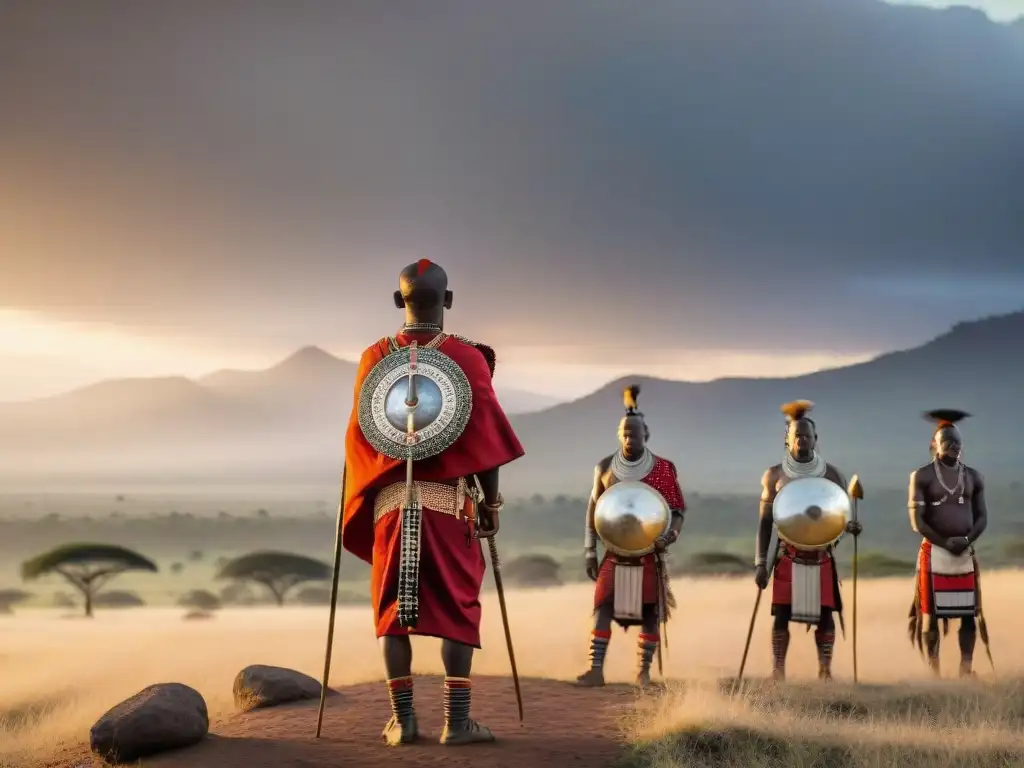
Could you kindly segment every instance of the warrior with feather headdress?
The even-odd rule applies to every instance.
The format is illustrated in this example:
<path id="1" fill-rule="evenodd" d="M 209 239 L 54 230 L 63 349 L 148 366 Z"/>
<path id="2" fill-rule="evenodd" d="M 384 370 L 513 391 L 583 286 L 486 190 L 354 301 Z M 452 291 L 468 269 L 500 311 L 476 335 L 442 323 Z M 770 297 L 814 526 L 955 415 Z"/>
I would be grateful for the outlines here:
<path id="1" fill-rule="evenodd" d="M 820 679 L 827 681 L 832 679 L 831 667 L 835 637 L 834 613 L 838 613 L 842 627 L 842 602 L 836 565 L 831 546 L 826 549 L 801 549 L 788 543 L 776 548 L 777 555 L 774 562 L 768 564 L 768 550 L 774 527 L 773 505 L 780 490 L 790 482 L 801 478 L 820 477 L 834 482 L 846 492 L 846 480 L 836 467 L 826 462 L 817 450 L 818 438 L 815 423 L 808 415 L 814 404 L 804 399 L 782 405 L 781 410 L 786 419 L 785 452 L 782 463 L 771 467 L 763 474 L 755 562 L 755 583 L 764 590 L 772 579 L 772 613 L 774 620 L 772 631 L 773 679 L 784 680 L 786 659 L 790 642 L 789 623 L 794 622 L 814 626 Z M 857 537 L 862 531 L 860 522 L 849 521 L 845 531 Z"/>
<path id="2" fill-rule="evenodd" d="M 910 613 L 910 638 L 926 656 L 933 674 L 939 675 L 940 619 L 947 632 L 949 619 L 959 618 L 960 676 L 973 677 L 973 655 L 979 631 L 987 650 L 988 636 L 981 608 L 980 574 L 973 546 L 986 529 L 988 520 L 982 473 L 962 463 L 963 441 L 957 424 L 970 415 L 961 411 L 945 409 L 927 412 L 924 417 L 935 424 L 930 447 L 933 460 L 910 474 L 908 507 L 912 529 L 922 537 L 917 563 L 914 600 Z"/>
<path id="3" fill-rule="evenodd" d="M 686 506 L 675 465 L 670 461 L 655 455 L 646 446 L 651 433 L 638 406 L 639 385 L 625 387 L 623 398 L 625 413 L 618 427 L 619 450 L 601 460 L 595 468 L 593 486 L 586 513 L 584 550 L 587 575 L 596 582 L 594 605 L 595 620 L 590 639 L 590 668 L 576 679 L 579 686 L 594 687 L 605 685 L 603 667 L 614 621 L 624 628 L 639 625 L 637 687 L 645 688 L 650 685 L 650 667 L 661 642 L 660 624 L 674 605 L 666 574 L 658 564 L 660 555 L 677 540 L 683 525 Z M 598 500 L 612 485 L 624 481 L 641 481 L 661 493 L 671 510 L 671 527 L 656 543 L 656 552 L 640 558 L 626 558 L 607 552 L 599 563 L 596 546 L 595 513 Z M 665 616 L 660 615 L 660 602 L 665 604 Z"/>

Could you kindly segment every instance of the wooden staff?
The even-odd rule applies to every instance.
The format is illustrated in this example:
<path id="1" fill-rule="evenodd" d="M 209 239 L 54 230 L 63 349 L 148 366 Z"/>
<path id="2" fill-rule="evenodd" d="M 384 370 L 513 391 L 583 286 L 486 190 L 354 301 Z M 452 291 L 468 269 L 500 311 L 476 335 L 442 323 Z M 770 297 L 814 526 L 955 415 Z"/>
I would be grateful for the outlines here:
<path id="1" fill-rule="evenodd" d="M 328 682 L 331 663 L 339 583 L 340 567 L 343 548 L 343 521 L 346 491 L 347 475 L 347 461 L 342 475 L 341 494 L 341 499 L 338 507 L 334 567 L 332 582 L 331 599 L 326 645 L 322 685 L 315 737 L 320 739 L 328 689 Z"/>
<path id="2" fill-rule="evenodd" d="M 516 698 L 520 725 L 524 719 L 523 702 L 518 672 L 509 622 L 499 558 L 497 547 L 493 535 L 487 539 L 492 564 L 492 568 L 500 609 Z"/>
<path id="3" fill-rule="evenodd" d="M 852 566 L 852 589 L 853 593 L 852 608 L 852 638 L 853 672 L 854 683 L 857 684 L 858 680 L 857 626 L 857 592 L 858 570 L 858 536 L 854 536 Z M 849 482 L 848 493 L 852 501 L 852 522 L 858 522 L 858 502 L 864 498 L 864 491 L 858 475 L 854 475 Z"/>
<path id="4" fill-rule="evenodd" d="M 656 573 L 656 577 L 658 581 L 658 602 L 659 622 L 661 626 L 661 632 L 657 646 L 657 659 L 659 676 L 664 677 L 662 647 L 663 643 L 667 641 L 667 623 L 665 614 L 667 606 L 667 602 L 665 578 L 664 563 L 661 553 L 655 552 Z"/>
<path id="5" fill-rule="evenodd" d="M 738 674 L 733 686 L 732 691 L 733 696 L 738 692 L 742 682 L 759 608 L 764 589 L 758 586 L 758 591 L 749 625 L 745 646 Z M 771 577 L 773 571 L 777 560 L 781 542 L 777 537 L 771 560 L 771 565 L 769 569 L 769 577 Z"/>
<path id="6" fill-rule="evenodd" d="M 492 569 L 500 610 L 516 699 L 520 724 L 522 725 L 524 720 L 524 710 L 520 682 L 509 621 L 501 570 L 501 563 L 495 539 L 493 535 L 487 538 L 488 549 L 490 554 Z M 473 479 L 477 497 L 477 508 L 483 505 L 484 493 L 478 477 L 474 475 Z"/>

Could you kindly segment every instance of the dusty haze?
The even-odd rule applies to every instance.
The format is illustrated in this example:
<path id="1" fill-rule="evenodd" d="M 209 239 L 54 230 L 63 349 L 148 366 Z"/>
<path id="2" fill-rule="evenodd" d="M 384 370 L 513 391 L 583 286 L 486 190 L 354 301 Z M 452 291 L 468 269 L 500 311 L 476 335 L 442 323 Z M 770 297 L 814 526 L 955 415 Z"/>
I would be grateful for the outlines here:
<path id="1" fill-rule="evenodd" d="M 27 728 L 0 733 L 0 763 L 51 756 L 59 746 L 83 741 L 96 718 L 116 703 L 150 684 L 175 680 L 196 687 L 207 700 L 213 722 L 232 712 L 231 685 L 238 670 L 251 663 L 287 666 L 320 677 L 327 609 L 285 608 L 222 611 L 212 622 L 182 622 L 182 610 L 100 611 L 95 620 L 65 619 L 43 612 L 28 611 L 0 620 L 0 713 L 41 706 L 44 711 Z M 673 584 L 680 605 L 668 631 L 667 673 L 669 677 L 709 679 L 736 674 L 755 592 L 748 578 L 736 581 L 682 580 Z M 509 593 L 509 608 L 521 675 L 570 680 L 586 667 L 592 587 L 581 585 L 546 591 Z M 886 683 L 924 679 L 925 665 L 906 640 L 905 621 L 912 581 L 904 578 L 861 582 L 859 589 L 860 674 L 863 682 Z M 1024 628 L 1018 604 L 1024 576 L 1016 571 L 987 574 L 985 600 L 999 672 L 1002 677 L 1024 674 L 1024 647 L 1011 639 Z M 367 608 L 340 610 L 332 682 L 333 686 L 383 678 L 383 671 Z M 473 674 L 507 675 L 509 670 L 497 605 L 491 595 L 484 598 L 483 651 L 478 654 Z M 633 672 L 636 636 L 614 632 L 607 667 L 611 680 L 627 681 Z M 770 669 L 768 600 L 763 601 L 748 667 L 750 676 L 766 676 Z M 794 631 L 788 668 L 792 678 L 810 678 L 817 671 L 812 635 Z M 416 641 L 415 672 L 442 674 L 436 640 Z M 838 639 L 834 670 L 840 680 L 851 677 L 851 645 Z M 956 640 L 952 634 L 945 644 L 943 658 L 947 671 L 955 668 Z M 990 674 L 979 642 L 976 667 L 983 677 Z M 516 706 L 510 685 L 507 705 Z M 662 713 L 661 722 L 671 722 L 671 713 Z M 848 602 L 851 594 L 849 582 L 843 588 Z M 382 725 L 388 712 L 379 712 Z"/>
<path id="2" fill-rule="evenodd" d="M 1024 426 L 1024 363 L 1014 352 L 1024 334 L 1024 311 L 948 327 L 926 345 L 887 354 L 865 363 L 793 378 L 738 378 L 699 383 L 632 377 L 610 383 L 581 399 L 547 408 L 551 400 L 495 385 L 527 455 L 501 471 L 506 495 L 555 494 L 588 495 L 594 462 L 615 450 L 624 384 L 642 384 L 640 404 L 652 431 L 651 450 L 677 463 L 686 492 L 756 493 L 763 468 L 779 460 L 784 422 L 778 404 L 803 397 L 818 403 L 814 413 L 824 455 L 848 475 L 859 473 L 872 490 L 905 488 L 908 473 L 927 460 L 931 426 L 920 419 L 921 410 L 947 405 L 975 414 L 963 427 L 968 461 L 985 473 L 990 489 L 1020 483 L 1019 437 Z M 203 379 L 113 380 L 61 396 L 30 403 L 0 404 L 0 481 L 9 492 L 37 488 L 103 486 L 121 494 L 126 486 L 200 486 L 260 484 L 319 486 L 327 498 L 334 495 L 343 462 L 343 438 L 352 411 L 355 365 L 308 346 L 267 370 L 223 371 Z M 883 432 L 886 451 L 877 450 Z"/>

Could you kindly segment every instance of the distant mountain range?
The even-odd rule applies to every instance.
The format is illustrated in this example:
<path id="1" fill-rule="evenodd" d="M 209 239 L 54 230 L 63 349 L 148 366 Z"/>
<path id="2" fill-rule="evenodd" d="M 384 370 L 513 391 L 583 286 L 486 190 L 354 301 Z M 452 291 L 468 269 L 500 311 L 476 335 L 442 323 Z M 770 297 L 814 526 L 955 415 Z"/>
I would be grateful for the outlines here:
<path id="1" fill-rule="evenodd" d="M 511 479 L 548 493 L 572 485 L 578 495 L 586 494 L 593 472 L 583 456 L 593 462 L 614 449 L 623 386 L 634 381 L 642 386 L 640 405 L 650 425 L 652 450 L 676 461 L 686 485 L 699 490 L 758 493 L 761 472 L 781 457 L 785 427 L 780 404 L 803 397 L 817 403 L 812 415 L 818 425 L 821 453 L 849 476 L 858 472 L 867 488 L 904 488 L 911 470 L 929 460 L 928 448 L 932 427 L 921 418 L 924 411 L 942 407 L 959 408 L 974 415 L 961 426 L 965 437 L 965 461 L 976 465 L 992 483 L 1008 484 L 1024 480 L 1024 311 L 955 325 L 952 329 L 920 347 L 889 353 L 859 364 L 788 378 L 732 378 L 698 384 L 637 377 L 614 381 L 586 398 L 514 420 L 529 454 L 506 473 Z"/>
<path id="2" fill-rule="evenodd" d="M 26 402 L 0 404 L 0 480 L 9 482 L 74 481 L 136 480 L 160 482 L 180 478 L 247 479 L 257 476 L 288 481 L 292 476 L 330 481 L 340 466 L 344 433 L 352 403 L 356 363 L 336 358 L 318 347 L 306 347 L 266 370 L 221 370 L 197 380 L 180 377 L 112 379 L 54 396 Z M 498 397 L 510 415 L 542 409 L 558 403 L 558 399 L 517 389 L 497 386 Z"/>
<path id="3" fill-rule="evenodd" d="M 977 414 L 964 425 L 967 461 L 974 463 L 994 482 L 1013 482 L 1022 474 L 1024 423 L 1024 312 L 960 324 L 921 347 L 887 354 L 861 364 L 785 379 L 729 379 L 696 384 L 640 377 L 618 380 L 579 400 L 558 404 L 539 395 L 507 389 L 498 391 L 528 453 L 504 472 L 509 493 L 588 493 L 593 463 L 615 449 L 623 386 L 635 382 L 642 386 L 640 401 L 651 428 L 653 450 L 676 461 L 687 487 L 704 491 L 756 492 L 761 471 L 780 457 L 784 427 L 779 404 L 799 397 L 814 400 L 823 454 L 850 475 L 859 472 L 867 487 L 899 487 L 913 467 L 926 461 L 930 428 L 919 416 L 926 408 L 957 407 Z M 332 484 L 340 474 L 344 431 L 350 411 L 355 365 L 310 346 L 264 371 L 222 371 L 196 381 L 183 378 L 113 380 L 31 403 L 0 404 L 0 481 L 7 485 L 93 482 L 133 484 L 191 482 Z"/>

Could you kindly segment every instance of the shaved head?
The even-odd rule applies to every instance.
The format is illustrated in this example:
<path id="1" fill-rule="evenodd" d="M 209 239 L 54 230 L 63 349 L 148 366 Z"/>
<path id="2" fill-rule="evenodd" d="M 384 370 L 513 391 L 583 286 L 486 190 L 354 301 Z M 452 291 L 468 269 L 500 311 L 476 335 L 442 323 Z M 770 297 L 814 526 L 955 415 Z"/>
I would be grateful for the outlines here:
<path id="1" fill-rule="evenodd" d="M 933 457 L 945 463 L 952 465 L 960 461 L 963 448 L 963 439 L 957 426 L 958 422 L 970 417 L 969 413 L 956 409 L 943 408 L 930 411 L 923 414 L 924 418 L 937 424 L 936 428 L 933 433 L 930 449 Z"/>
<path id="2" fill-rule="evenodd" d="M 636 460 L 642 455 L 649 437 L 649 430 L 642 414 L 633 413 L 625 416 L 621 419 L 618 430 L 618 437 L 623 455 L 629 460 Z"/>
<path id="3" fill-rule="evenodd" d="M 453 295 L 448 289 L 448 275 L 441 266 L 427 259 L 422 259 L 405 267 L 399 275 L 399 289 L 393 294 L 396 307 L 405 309 L 409 320 L 417 322 L 428 322 L 440 324 L 444 309 L 450 309 L 452 305 Z"/>
<path id="4" fill-rule="evenodd" d="M 948 464 L 952 464 L 960 460 L 963 449 L 963 440 L 959 429 L 954 424 L 942 424 L 934 433 L 930 448 L 933 456 Z"/>
<path id="5" fill-rule="evenodd" d="M 796 461 L 804 462 L 812 460 L 817 446 L 817 435 L 815 422 L 807 417 L 790 420 L 786 436 L 786 447 Z"/>

